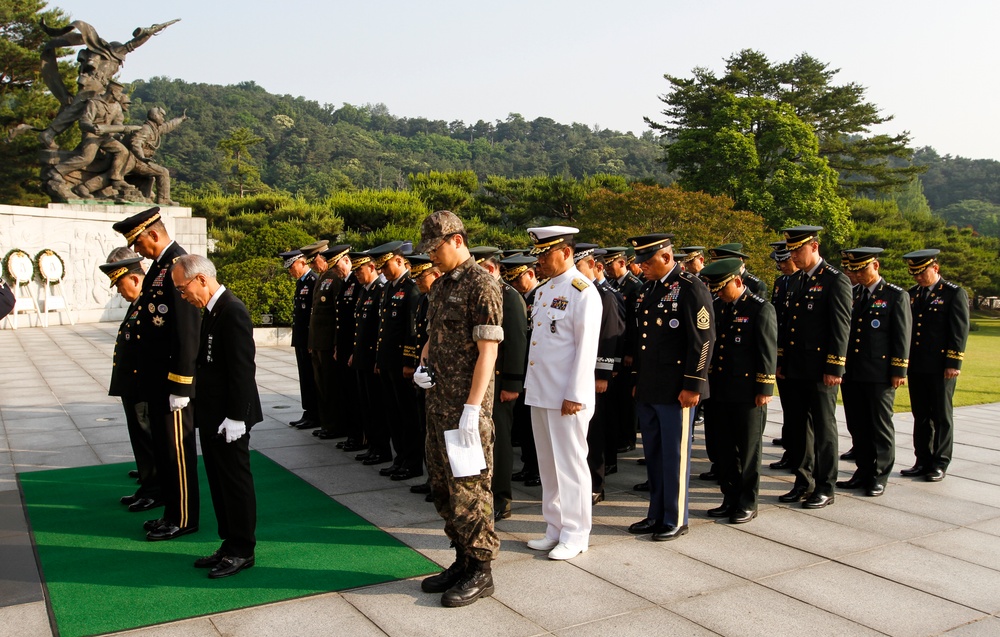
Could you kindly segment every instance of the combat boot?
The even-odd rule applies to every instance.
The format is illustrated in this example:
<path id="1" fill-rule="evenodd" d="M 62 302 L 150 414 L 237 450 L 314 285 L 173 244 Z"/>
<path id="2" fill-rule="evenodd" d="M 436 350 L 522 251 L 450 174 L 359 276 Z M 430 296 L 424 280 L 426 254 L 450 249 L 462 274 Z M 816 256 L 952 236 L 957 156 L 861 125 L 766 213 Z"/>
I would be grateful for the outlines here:
<path id="1" fill-rule="evenodd" d="M 494 586 L 491 571 L 491 561 L 479 561 L 469 557 L 467 570 L 462 578 L 451 588 L 442 595 L 441 604 L 446 607 L 462 607 L 471 604 L 481 597 L 491 596 L 494 592 Z"/>
<path id="2" fill-rule="evenodd" d="M 431 593 L 444 593 L 454 586 L 465 574 L 468 564 L 468 560 L 463 551 L 456 548 L 456 559 L 454 563 L 445 570 L 440 573 L 426 578 L 421 582 L 421 588 L 424 592 Z"/>

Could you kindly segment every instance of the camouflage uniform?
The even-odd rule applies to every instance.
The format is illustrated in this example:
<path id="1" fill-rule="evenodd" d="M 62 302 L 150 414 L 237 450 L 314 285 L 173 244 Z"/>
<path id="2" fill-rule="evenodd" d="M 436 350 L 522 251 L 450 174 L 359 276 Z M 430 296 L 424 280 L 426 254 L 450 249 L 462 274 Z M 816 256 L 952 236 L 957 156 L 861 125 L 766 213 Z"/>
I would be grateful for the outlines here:
<path id="1" fill-rule="evenodd" d="M 444 441 L 444 430 L 457 429 L 471 387 L 474 369 L 479 355 L 476 340 L 502 340 L 502 296 L 497 282 L 471 258 L 435 282 L 428 294 L 428 362 L 435 374 L 435 385 L 426 391 L 427 421 L 426 457 L 430 483 L 437 511 L 445 521 L 445 534 L 467 555 L 481 562 L 488 562 L 496 558 L 500 544 L 494 529 L 493 497 L 491 492 L 493 445 L 495 436 L 492 415 L 494 385 L 491 381 L 482 401 L 479 425 L 487 467 L 477 476 L 458 478 L 452 476 Z"/>

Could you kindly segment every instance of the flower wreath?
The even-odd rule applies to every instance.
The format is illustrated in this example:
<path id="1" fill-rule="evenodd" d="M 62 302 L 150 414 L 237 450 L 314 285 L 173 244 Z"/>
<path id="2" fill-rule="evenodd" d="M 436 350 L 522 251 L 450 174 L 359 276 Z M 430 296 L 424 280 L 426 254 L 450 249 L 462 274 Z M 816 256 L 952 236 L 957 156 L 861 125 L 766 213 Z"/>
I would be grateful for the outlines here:
<path id="1" fill-rule="evenodd" d="M 20 282 L 33 280 L 35 272 L 33 261 L 26 252 L 18 248 L 13 248 L 3 258 L 3 268 L 2 275 L 11 285 L 15 285 Z M 23 275 L 25 268 L 29 269 L 27 280 L 18 276 L 20 270 Z"/>
<path id="2" fill-rule="evenodd" d="M 50 249 L 42 249 L 35 257 L 34 262 L 40 275 L 45 283 L 59 283 L 65 275 L 66 270 L 64 261 L 60 255 Z"/>

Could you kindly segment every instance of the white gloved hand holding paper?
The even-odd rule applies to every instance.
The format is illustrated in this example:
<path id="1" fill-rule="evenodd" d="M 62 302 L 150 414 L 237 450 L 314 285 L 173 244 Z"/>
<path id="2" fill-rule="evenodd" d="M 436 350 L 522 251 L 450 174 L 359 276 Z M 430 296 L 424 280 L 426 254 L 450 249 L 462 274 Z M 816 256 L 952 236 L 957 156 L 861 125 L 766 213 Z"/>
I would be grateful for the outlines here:
<path id="1" fill-rule="evenodd" d="M 178 411 L 183 409 L 189 405 L 190 401 L 190 397 L 173 395 L 171 394 L 169 397 L 169 407 L 171 411 Z"/>
<path id="2" fill-rule="evenodd" d="M 241 437 L 246 434 L 246 426 L 244 421 L 237 421 L 226 418 L 219 427 L 218 432 L 220 435 L 224 434 L 227 443 L 231 443 L 237 440 Z"/>
<path id="3" fill-rule="evenodd" d="M 462 415 L 459 422 L 459 430 L 462 434 L 462 438 L 466 446 L 471 447 L 477 443 L 480 439 L 479 423 L 481 406 L 465 404 Z"/>

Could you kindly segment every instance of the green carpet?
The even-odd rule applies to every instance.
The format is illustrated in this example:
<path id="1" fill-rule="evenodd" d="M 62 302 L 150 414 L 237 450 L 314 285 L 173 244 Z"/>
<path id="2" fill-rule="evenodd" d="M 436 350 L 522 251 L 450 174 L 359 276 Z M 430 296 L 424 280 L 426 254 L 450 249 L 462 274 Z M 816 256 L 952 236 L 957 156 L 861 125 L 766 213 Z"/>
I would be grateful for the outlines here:
<path id="1" fill-rule="evenodd" d="M 123 464 L 24 473 L 19 476 L 48 594 L 60 637 L 94 635 L 263 604 L 317 593 L 341 590 L 436 572 L 439 567 L 264 456 L 253 451 L 252 464 L 258 501 L 256 566 L 233 577 L 210 581 L 206 571 L 192 567 L 195 558 L 210 554 L 220 545 L 207 482 L 202 471 L 200 532 L 165 542 L 147 542 L 141 527 L 143 521 L 160 515 L 162 508 L 143 514 L 128 513 L 116 500 L 136 486 L 125 475 L 135 465 Z"/>

